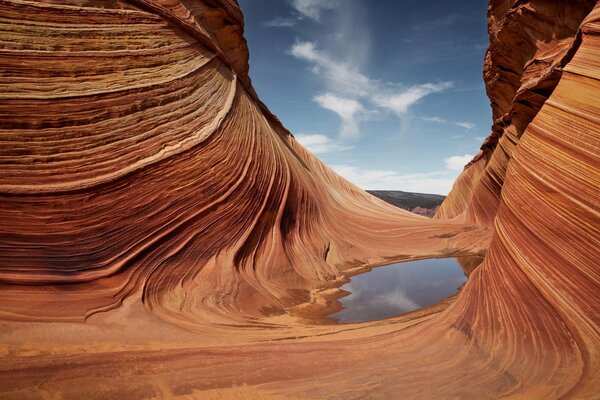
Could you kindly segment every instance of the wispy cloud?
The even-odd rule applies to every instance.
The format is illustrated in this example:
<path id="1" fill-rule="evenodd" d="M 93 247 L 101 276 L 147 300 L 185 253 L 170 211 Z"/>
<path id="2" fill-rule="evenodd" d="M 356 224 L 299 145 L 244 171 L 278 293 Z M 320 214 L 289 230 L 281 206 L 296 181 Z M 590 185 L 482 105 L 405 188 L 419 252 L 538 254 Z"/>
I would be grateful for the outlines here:
<path id="1" fill-rule="evenodd" d="M 373 96 L 372 100 L 379 106 L 390 110 L 401 116 L 407 113 L 409 108 L 410 107 L 429 94 L 441 92 L 453 86 L 452 82 L 442 82 L 440 83 L 429 83 L 413 86 L 397 93 L 376 95 Z"/>
<path id="2" fill-rule="evenodd" d="M 330 93 L 325 93 L 314 98 L 317 103 L 323 108 L 337 114 L 342 121 L 340 136 L 345 139 L 356 139 L 360 135 L 358 124 L 360 115 L 364 113 L 364 108 L 360 102 L 354 99 L 339 97 Z"/>
<path id="3" fill-rule="evenodd" d="M 423 116 L 417 118 L 427 122 L 437 123 L 440 124 L 448 122 L 444 119 L 439 117 L 421 117 Z"/>
<path id="4" fill-rule="evenodd" d="M 264 24 L 267 27 L 274 27 L 278 28 L 285 27 L 292 27 L 296 25 L 299 19 L 295 18 L 288 18 L 278 17 L 274 19 L 269 21 Z"/>
<path id="5" fill-rule="evenodd" d="M 373 190 L 397 190 L 413 192 L 432 193 L 446 195 L 450 190 L 457 175 L 454 171 L 440 171 L 427 173 L 407 174 L 400 174 L 396 171 L 391 170 L 369 169 L 364 169 L 349 165 L 338 165 L 332 167 L 337 173 L 364 189 Z"/>
<path id="6" fill-rule="evenodd" d="M 345 63 L 335 60 L 323 51 L 318 50 L 315 43 L 304 41 L 299 41 L 292 46 L 290 54 L 297 58 L 311 63 L 311 71 L 315 74 L 325 79 L 328 90 L 344 94 L 348 96 L 363 96 L 368 94 L 376 83 L 361 73 L 349 63 Z"/>
<path id="7" fill-rule="evenodd" d="M 475 91 L 484 91 L 485 89 L 485 84 L 481 83 L 473 85 L 457 88 L 453 91 L 457 93 Z M 486 43 L 485 48 L 487 48 L 487 44 Z"/>
<path id="8" fill-rule="evenodd" d="M 298 134 L 294 136 L 298 142 L 314 154 L 321 154 L 341 151 L 353 149 L 353 147 L 341 141 L 335 140 L 323 134 Z"/>
<path id="9" fill-rule="evenodd" d="M 396 171 L 380 169 L 365 169 L 349 165 L 335 165 L 331 167 L 340 175 L 364 189 L 371 190 L 396 190 L 437 194 L 445 195 L 449 193 L 455 180 L 462 171 L 465 165 L 473 159 L 473 155 L 466 154 L 462 156 L 453 156 L 444 160 L 446 169 L 427 173 L 401 174 Z"/>
<path id="10" fill-rule="evenodd" d="M 470 122 L 456 121 L 458 122 L 454 122 L 454 124 L 467 130 L 470 130 L 476 127 L 476 126 L 474 123 Z"/>
<path id="11" fill-rule="evenodd" d="M 438 117 L 423 117 L 421 116 L 416 118 L 418 118 L 426 122 L 441 124 L 451 124 L 463 128 L 468 131 L 474 129 L 476 126 L 476 124 L 472 122 L 460 121 L 449 121 L 445 119 Z M 450 138 L 461 138 L 463 135 L 455 135 Z"/>
<path id="12" fill-rule="evenodd" d="M 341 4 L 340 0 L 292 0 L 291 4 L 297 12 L 299 12 L 303 16 L 312 19 L 316 21 L 320 21 L 322 12 L 326 10 L 334 9 Z"/>
<path id="13" fill-rule="evenodd" d="M 465 165 L 473 159 L 474 155 L 468 154 L 460 156 L 453 156 L 448 158 L 444 160 L 444 162 L 447 168 L 452 171 L 457 171 L 459 172 L 463 170 Z"/>
<path id="14" fill-rule="evenodd" d="M 452 82 L 428 83 L 406 87 L 398 84 L 374 80 L 361 72 L 351 64 L 336 60 L 325 52 L 318 49 L 316 43 L 299 41 L 291 48 L 290 54 L 311 64 L 311 71 L 324 79 L 327 89 L 327 93 L 315 97 L 315 101 L 322 107 L 336 113 L 342 120 L 341 136 L 358 138 L 359 130 L 357 114 L 362 113 L 365 117 L 367 113 L 363 101 L 376 109 L 391 111 L 401 117 L 407 114 L 410 108 L 426 96 L 446 90 L 453 86 Z"/>

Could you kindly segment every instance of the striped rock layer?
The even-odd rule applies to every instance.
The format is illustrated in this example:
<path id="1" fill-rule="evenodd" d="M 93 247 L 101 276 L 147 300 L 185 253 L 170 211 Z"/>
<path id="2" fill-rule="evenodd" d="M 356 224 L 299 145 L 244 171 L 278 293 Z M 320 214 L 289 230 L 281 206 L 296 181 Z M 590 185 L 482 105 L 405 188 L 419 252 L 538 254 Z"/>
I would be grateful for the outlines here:
<path id="1" fill-rule="evenodd" d="M 0 0 L 0 340 L 0 398 L 134 398 L 459 399 L 594 399 L 600 392 L 600 9 L 595 1 L 490 1 L 489 14 L 490 43 L 484 75 L 494 115 L 493 130 L 432 221 L 381 202 L 340 177 L 303 148 L 258 99 L 248 75 L 248 51 L 243 35 L 243 16 L 235 0 L 47 0 Z M 458 295 L 432 307 L 388 320 L 348 325 L 331 324 L 321 316 L 337 308 L 338 287 L 349 276 L 394 260 L 485 254 L 484 262 L 474 270 L 468 259 L 460 259 L 471 277 Z"/>

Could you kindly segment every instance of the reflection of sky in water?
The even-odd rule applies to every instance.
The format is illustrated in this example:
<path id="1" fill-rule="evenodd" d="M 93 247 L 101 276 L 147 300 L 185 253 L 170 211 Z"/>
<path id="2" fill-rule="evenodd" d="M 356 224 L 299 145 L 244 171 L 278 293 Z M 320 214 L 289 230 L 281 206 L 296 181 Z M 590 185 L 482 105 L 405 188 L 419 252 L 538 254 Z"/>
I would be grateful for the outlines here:
<path id="1" fill-rule="evenodd" d="M 350 282 L 341 288 L 352 293 L 340 300 L 344 309 L 330 316 L 341 322 L 360 322 L 385 318 L 408 312 L 434 304 L 456 293 L 458 289 L 467 279 L 459 263 L 453 258 L 431 259 L 393 264 L 388 266 L 377 268 L 367 273 L 353 277 Z"/>

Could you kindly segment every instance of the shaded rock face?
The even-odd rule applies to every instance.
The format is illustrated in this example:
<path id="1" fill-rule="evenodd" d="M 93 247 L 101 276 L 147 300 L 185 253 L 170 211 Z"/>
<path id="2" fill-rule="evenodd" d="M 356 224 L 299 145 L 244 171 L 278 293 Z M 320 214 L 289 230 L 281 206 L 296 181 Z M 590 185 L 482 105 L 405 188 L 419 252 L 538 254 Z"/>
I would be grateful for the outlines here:
<path id="1" fill-rule="evenodd" d="M 476 158 L 468 165 L 432 221 L 390 206 L 341 178 L 304 149 L 257 98 L 248 75 L 248 52 L 243 36 L 243 18 L 236 2 L 228 0 L 42 1 L 0 0 L 0 143 L 0 391 L 3 398 L 138 398 L 194 396 L 198 398 L 462 398 L 593 399 L 600 388 L 600 254 L 600 170 L 600 7 L 594 1 L 491 1 L 489 9 L 490 42 L 484 75 L 494 115 L 493 129 Z M 335 289 L 347 275 L 384 263 L 415 257 L 463 256 L 485 252 L 485 261 L 473 271 L 459 295 L 438 306 L 399 318 L 351 327 L 325 325 L 316 317 L 334 305 Z"/>

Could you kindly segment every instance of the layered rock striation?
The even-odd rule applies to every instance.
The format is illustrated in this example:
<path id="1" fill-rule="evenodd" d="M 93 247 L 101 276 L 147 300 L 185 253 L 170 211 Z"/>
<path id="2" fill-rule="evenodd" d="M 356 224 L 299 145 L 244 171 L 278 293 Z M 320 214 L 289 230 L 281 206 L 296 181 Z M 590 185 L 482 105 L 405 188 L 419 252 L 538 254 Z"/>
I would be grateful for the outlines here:
<path id="1" fill-rule="evenodd" d="M 489 1 L 489 21 L 490 45 L 486 54 L 483 75 L 492 109 L 493 119 L 492 131 L 482 145 L 480 151 L 458 179 L 448 199 L 437 214 L 442 219 L 458 217 L 476 224 L 488 225 L 492 223 L 500 203 L 502 189 L 513 152 L 526 129 L 553 92 L 562 76 L 564 67 L 570 62 L 581 43 L 581 23 L 594 7 L 596 1 L 576 0 L 559 5 L 555 2 L 539 1 Z"/>
<path id="2" fill-rule="evenodd" d="M 307 301 L 312 291 L 343 278 L 343 269 L 381 262 L 400 256 L 421 256 L 433 252 L 425 239 L 432 235 L 427 221 L 379 201 L 338 176 L 301 147 L 257 98 L 248 76 L 248 52 L 242 33 L 242 16 L 236 2 L 105 1 L 35 2 L 8 1 L 0 3 L 2 16 L 2 61 L 4 80 L 1 94 L 0 215 L 2 234 L 0 257 L 0 315 L 10 319 L 82 321 L 96 313 L 118 308 L 130 295 L 140 299 L 154 314 L 169 321 L 192 327 L 204 320 L 228 323 L 253 323 L 264 316 L 285 313 L 288 308 Z M 433 253 L 464 251 L 463 245 L 449 244 Z M 409 252 L 397 251 L 405 241 L 413 243 Z M 440 230 L 456 230 L 457 223 L 446 223 Z M 407 240 L 407 232 L 422 232 Z"/>

